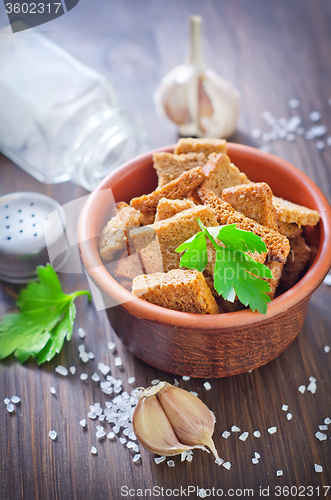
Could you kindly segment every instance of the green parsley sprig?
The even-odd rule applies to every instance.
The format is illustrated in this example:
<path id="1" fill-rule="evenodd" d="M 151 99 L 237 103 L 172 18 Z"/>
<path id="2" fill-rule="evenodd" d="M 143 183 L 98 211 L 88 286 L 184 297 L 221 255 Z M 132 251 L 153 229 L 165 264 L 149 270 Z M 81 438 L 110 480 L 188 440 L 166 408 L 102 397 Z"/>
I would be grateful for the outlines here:
<path id="1" fill-rule="evenodd" d="M 205 227 L 200 219 L 196 219 L 202 230 L 181 244 L 175 251 L 184 253 L 180 261 L 180 266 L 203 272 L 208 264 L 207 245 L 207 239 L 210 240 L 216 252 L 216 257 L 214 273 L 214 285 L 217 292 L 226 300 L 233 302 L 237 296 L 240 302 L 249 307 L 253 311 L 257 310 L 264 315 L 267 311 L 267 305 L 270 301 L 270 297 L 266 293 L 270 291 L 269 283 L 260 278 L 273 278 L 272 274 L 268 267 L 256 261 L 245 252 L 260 254 L 267 251 L 266 246 L 260 237 L 251 232 L 237 229 L 235 224 L 215 227 Z M 225 246 L 218 245 L 216 238 Z"/>
<path id="2" fill-rule="evenodd" d="M 90 302 L 91 294 L 85 290 L 74 292 L 68 295 L 63 293 L 57 274 L 51 265 L 47 263 L 46 267 L 38 266 L 37 270 L 39 282 L 30 282 L 26 288 L 21 290 L 16 303 L 21 312 L 4 315 L 0 323 L 0 360 L 13 353 L 22 364 L 30 357 L 37 358 L 38 365 L 50 360 L 61 350 L 65 337 L 69 342 L 71 338 L 76 311 L 74 300 L 81 295 L 87 295 Z"/>

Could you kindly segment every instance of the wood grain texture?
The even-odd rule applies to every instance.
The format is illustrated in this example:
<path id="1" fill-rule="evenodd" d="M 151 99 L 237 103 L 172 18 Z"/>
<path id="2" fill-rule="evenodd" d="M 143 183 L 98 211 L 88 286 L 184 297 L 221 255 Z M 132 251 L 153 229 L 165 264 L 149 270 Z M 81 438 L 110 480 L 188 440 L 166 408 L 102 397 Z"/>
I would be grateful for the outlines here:
<path id="1" fill-rule="evenodd" d="M 270 497 L 275 499 L 275 485 L 320 486 L 331 484 L 331 445 L 329 425 L 327 441 L 319 442 L 314 435 L 326 417 L 331 418 L 331 353 L 324 352 L 324 345 L 331 345 L 330 323 L 331 288 L 322 284 L 310 301 L 307 318 L 300 334 L 283 354 L 259 369 L 237 376 L 211 381 L 212 390 L 205 391 L 202 378 L 179 383 L 181 387 L 195 391 L 216 414 L 215 442 L 221 457 L 232 464 L 230 471 L 215 465 L 210 455 L 195 450 L 193 462 L 181 463 L 176 457 L 174 469 L 164 463 L 157 466 L 149 452 L 142 450 L 142 464 L 135 466 L 128 451 L 117 441 L 96 443 L 95 422 L 89 420 L 86 432 L 77 422 L 87 414 L 90 404 L 108 400 L 95 382 L 79 380 L 79 374 L 96 372 L 98 360 L 110 364 L 114 376 L 123 378 L 125 390 L 131 389 L 126 381 L 129 376 L 136 376 L 137 385 L 146 386 L 155 378 L 174 382 L 173 376 L 153 368 L 131 355 L 113 333 L 105 313 L 88 306 L 84 297 L 77 300 L 78 309 L 73 338 L 50 364 L 37 368 L 32 362 L 22 366 L 12 359 L 0 363 L 0 500 L 97 500 L 121 498 L 121 487 L 150 488 L 157 485 L 165 489 L 191 485 L 207 488 L 254 488 L 256 499 L 260 487 L 270 487 Z M 80 3 L 69 13 L 43 27 L 50 37 L 87 63 L 109 76 L 114 83 L 121 104 L 143 123 L 151 138 L 151 148 L 176 143 L 177 135 L 173 125 L 155 114 L 152 94 L 162 76 L 186 56 L 188 30 L 187 15 L 194 13 L 204 16 L 204 48 L 209 66 L 236 84 L 242 95 L 242 106 L 238 131 L 231 140 L 251 145 L 261 145 L 250 137 L 255 126 L 267 131 L 260 114 L 267 109 L 277 117 L 293 115 L 286 102 L 293 96 L 301 101 L 299 113 L 304 119 L 306 128 L 310 125 L 309 112 L 316 110 L 322 113 L 322 122 L 331 127 L 330 89 L 331 7 L 330 2 L 244 1 L 190 0 L 159 2 L 127 0 L 123 2 L 94 0 Z M 313 142 L 298 138 L 294 144 L 279 140 L 272 144 L 272 152 L 297 166 L 316 182 L 330 202 L 331 198 L 331 147 L 319 152 Z M 64 203 L 85 194 L 84 190 L 70 183 L 50 186 L 39 183 L 2 156 L 0 162 L 0 193 L 5 194 L 19 190 L 43 192 Z M 0 314 L 13 310 L 17 287 L 0 283 Z M 85 347 L 96 355 L 86 366 L 79 360 L 77 328 L 82 325 L 87 331 Z M 61 275 L 62 286 L 67 292 L 88 286 L 83 275 Z M 220 435 L 233 424 L 251 433 L 244 443 L 235 432 L 226 440 Z M 9 414 L 1 400 L 16 394 L 23 400 L 14 414 Z M 125 371 L 115 368 L 113 356 L 106 347 L 110 340 L 115 340 Z M 64 378 L 53 371 L 58 364 L 77 367 L 77 375 Z M 310 375 L 317 379 L 317 394 L 297 392 L 300 385 L 308 385 Z M 290 420 L 280 408 L 286 403 L 294 417 Z M 58 431 L 58 438 L 54 443 L 47 437 L 51 429 Z M 251 461 L 255 451 L 261 454 L 260 464 L 253 465 Z M 314 471 L 314 463 L 322 465 L 324 470 L 319 474 Z M 92 444 L 98 447 L 98 456 L 89 454 Z M 278 431 L 271 436 L 266 430 L 277 425 Z M 49 392 L 52 385 L 57 389 L 56 398 Z M 251 435 L 256 429 L 262 433 L 259 439 Z M 278 469 L 285 471 L 282 477 L 275 476 Z M 6 16 L 2 3 L 0 15 Z"/>

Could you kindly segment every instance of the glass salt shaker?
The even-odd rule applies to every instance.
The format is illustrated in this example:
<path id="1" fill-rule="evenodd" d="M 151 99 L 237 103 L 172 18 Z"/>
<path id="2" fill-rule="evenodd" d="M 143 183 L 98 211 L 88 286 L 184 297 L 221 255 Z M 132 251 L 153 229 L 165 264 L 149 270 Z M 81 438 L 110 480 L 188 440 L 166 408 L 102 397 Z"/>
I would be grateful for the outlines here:
<path id="1" fill-rule="evenodd" d="M 56 183 L 71 180 L 90 191 L 110 172 L 126 161 L 147 150 L 147 135 L 143 128 L 133 121 L 127 112 L 117 107 L 115 94 L 111 85 L 104 76 L 84 64 L 53 42 L 34 30 L 26 32 L 13 33 L 9 27 L 0 33 L 0 151 L 40 181 L 47 183 Z"/>

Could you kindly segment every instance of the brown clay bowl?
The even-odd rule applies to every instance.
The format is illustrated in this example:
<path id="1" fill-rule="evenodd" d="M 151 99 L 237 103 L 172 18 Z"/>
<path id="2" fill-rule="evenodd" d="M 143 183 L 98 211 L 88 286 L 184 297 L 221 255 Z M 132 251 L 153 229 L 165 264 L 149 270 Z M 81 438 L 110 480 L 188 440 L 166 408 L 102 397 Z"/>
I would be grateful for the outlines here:
<path id="1" fill-rule="evenodd" d="M 157 186 L 157 178 L 152 163 L 153 151 L 130 161 L 104 179 L 90 196 L 83 209 L 79 225 L 79 236 L 81 256 L 83 263 L 95 285 L 118 305 L 107 309 L 108 318 L 117 335 L 131 352 L 147 363 L 168 372 L 195 377 L 223 377 L 241 373 L 258 367 L 273 359 L 286 349 L 298 334 L 304 322 L 310 297 L 323 280 L 331 265 L 331 209 L 323 194 L 307 176 L 290 164 L 274 156 L 251 147 L 229 143 L 229 154 L 233 163 L 253 181 L 265 181 L 270 185 L 275 195 L 318 211 L 321 219 L 317 227 L 305 227 L 305 236 L 311 246 L 316 250 L 311 260 L 309 269 L 300 281 L 288 291 L 274 299 L 268 306 L 268 311 L 266 315 L 248 310 L 217 315 L 199 315 L 180 312 L 163 308 L 135 297 L 112 278 L 102 263 L 98 253 L 98 235 L 109 217 L 109 196 L 99 196 L 104 189 L 111 188 L 116 202 L 123 201 L 129 202 L 130 198 L 151 192 Z M 166 147 L 157 151 L 172 151 L 173 147 Z"/>

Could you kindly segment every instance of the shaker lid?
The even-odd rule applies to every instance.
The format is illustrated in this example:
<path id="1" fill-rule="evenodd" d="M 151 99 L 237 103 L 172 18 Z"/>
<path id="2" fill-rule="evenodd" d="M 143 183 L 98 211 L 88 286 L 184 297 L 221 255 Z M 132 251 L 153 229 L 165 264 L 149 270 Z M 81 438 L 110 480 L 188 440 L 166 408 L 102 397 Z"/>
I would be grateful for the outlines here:
<path id="1" fill-rule="evenodd" d="M 43 194 L 32 192 L 16 192 L 0 197 L 0 279 L 12 283 L 24 283 L 33 280 L 37 278 L 36 266 L 41 265 L 45 265 L 49 260 L 45 237 L 44 222 L 52 211 L 57 210 L 61 210 L 61 205 L 55 200 Z M 61 268 L 65 262 L 65 254 L 59 263 L 55 267 L 56 271 Z M 65 227 L 58 236 L 62 237 Z M 62 213 L 62 220 L 64 220 Z"/>

